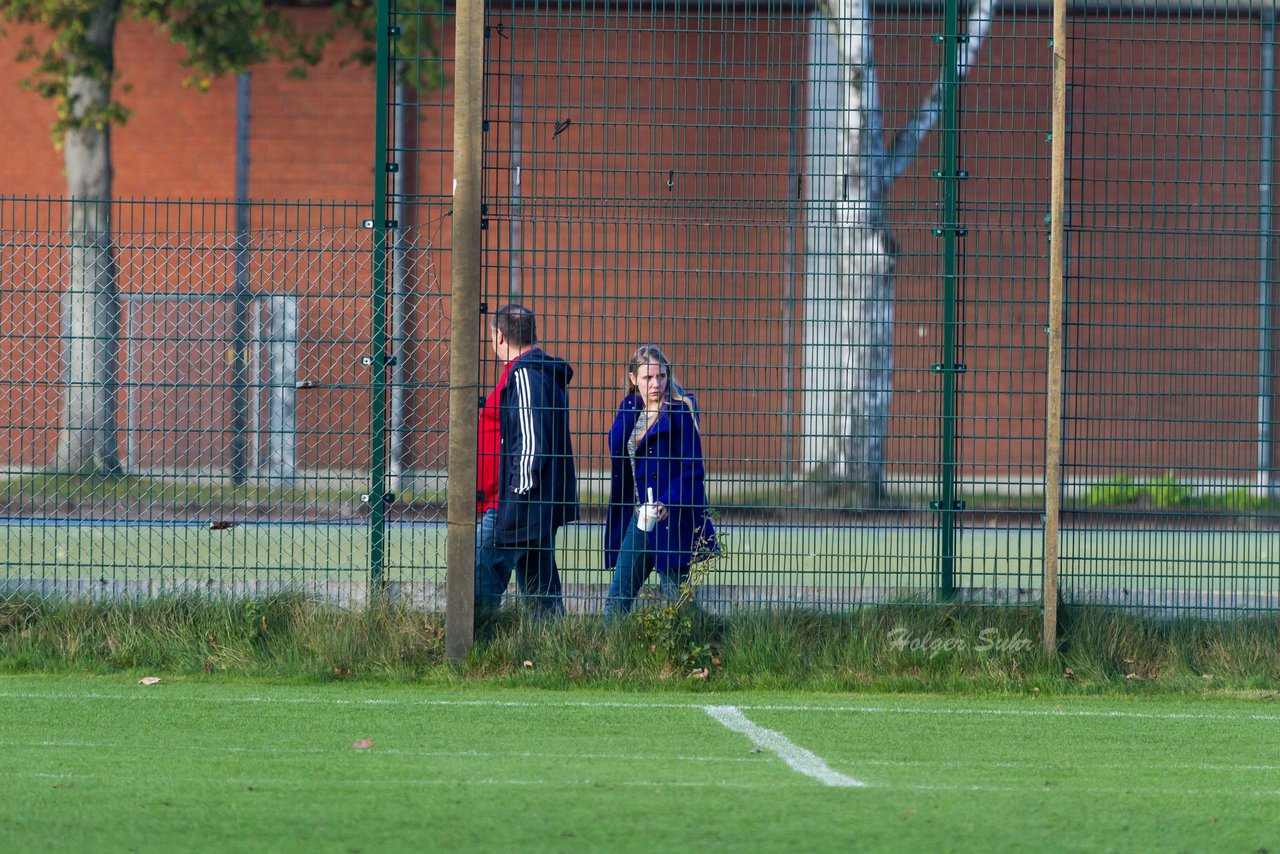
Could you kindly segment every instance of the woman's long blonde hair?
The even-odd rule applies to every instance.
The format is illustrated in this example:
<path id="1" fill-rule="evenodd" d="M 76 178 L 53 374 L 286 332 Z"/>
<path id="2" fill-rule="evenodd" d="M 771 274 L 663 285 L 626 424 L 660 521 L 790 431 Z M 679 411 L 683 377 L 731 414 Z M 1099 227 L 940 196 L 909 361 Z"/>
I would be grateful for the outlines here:
<path id="1" fill-rule="evenodd" d="M 665 368 L 668 374 L 667 399 L 679 403 L 686 403 L 687 396 L 683 389 L 676 380 L 674 370 L 670 362 L 663 352 L 657 345 L 647 344 L 639 347 L 630 358 L 624 383 L 624 390 L 625 394 L 638 393 L 638 388 L 630 378 L 637 375 L 640 367 L 650 363 L 656 363 Z"/>

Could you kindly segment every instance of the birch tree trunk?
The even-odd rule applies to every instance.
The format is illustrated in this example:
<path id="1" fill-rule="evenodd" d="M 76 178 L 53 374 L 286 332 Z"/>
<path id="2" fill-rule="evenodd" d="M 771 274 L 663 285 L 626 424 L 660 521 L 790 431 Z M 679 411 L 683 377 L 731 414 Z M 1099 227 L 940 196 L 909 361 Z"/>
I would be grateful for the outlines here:
<path id="1" fill-rule="evenodd" d="M 832 0 L 814 20 L 812 67 L 831 70 L 835 79 L 811 91 L 826 102 L 810 103 L 818 129 L 811 137 L 811 189 L 819 203 L 811 211 L 807 233 L 804 364 L 804 467 L 809 478 L 826 483 L 832 498 L 857 506 L 873 506 L 884 498 L 884 445 L 891 394 L 894 244 L 885 224 L 881 186 L 884 182 L 883 132 L 875 83 L 869 3 L 864 0 Z"/>
<path id="2" fill-rule="evenodd" d="M 808 156 L 809 207 L 807 212 L 803 392 L 804 470 L 810 479 L 822 485 L 830 498 L 850 507 L 873 507 L 886 497 L 884 448 L 892 393 L 893 299 L 897 248 L 886 222 L 885 201 L 894 180 L 908 170 L 924 138 L 938 123 L 944 91 L 942 74 L 891 143 L 886 145 L 873 52 L 870 0 L 826 0 L 815 17 L 811 29 Z M 969 5 L 961 47 L 956 56 L 955 81 L 964 81 L 992 27 L 999 0 L 974 0 Z"/>
<path id="3" fill-rule="evenodd" d="M 113 39 L 119 0 L 102 0 L 89 9 L 82 44 L 86 57 L 67 56 L 72 69 L 67 85 L 70 126 L 63 136 L 69 194 L 70 279 L 63 301 L 63 332 L 66 381 L 61 432 L 54 464 L 59 471 L 113 473 L 121 472 L 117 440 L 117 382 L 120 309 L 111 222 L 111 188 L 110 127 L 105 115 L 110 99 Z"/>

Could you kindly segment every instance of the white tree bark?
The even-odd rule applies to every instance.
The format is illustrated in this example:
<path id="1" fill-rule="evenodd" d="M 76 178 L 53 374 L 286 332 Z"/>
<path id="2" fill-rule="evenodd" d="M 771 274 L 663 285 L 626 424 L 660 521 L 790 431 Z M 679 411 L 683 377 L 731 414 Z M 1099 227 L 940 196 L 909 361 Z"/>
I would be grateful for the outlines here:
<path id="1" fill-rule="evenodd" d="M 826 483 L 841 499 L 870 507 L 885 497 L 884 447 L 892 392 L 893 299 L 896 245 L 886 223 L 884 203 L 893 181 L 910 166 L 924 137 L 937 124 L 943 95 L 941 76 L 887 151 L 873 53 L 871 5 L 867 0 L 827 0 L 816 17 L 811 35 L 808 167 L 810 201 L 806 234 L 806 277 L 804 362 L 803 467 L 809 478 Z M 956 80 L 964 80 L 990 30 L 998 0 L 976 0 L 970 5 L 963 43 L 957 59 Z"/>
<path id="2" fill-rule="evenodd" d="M 71 126 L 64 134 L 64 151 L 69 193 L 70 280 L 63 301 L 63 328 L 66 383 L 61 431 L 54 466 L 61 471 L 120 473 L 117 437 L 117 382 L 120 309 L 111 223 L 111 164 L 109 123 L 99 118 L 111 100 L 110 60 L 119 0 L 103 0 L 92 9 L 85 41 L 88 50 L 98 54 L 92 61 L 78 63 L 72 58 L 73 71 L 67 84 Z M 105 58 L 106 74 L 100 68 Z"/>
<path id="3" fill-rule="evenodd" d="M 883 447 L 891 392 L 894 248 L 892 238 L 885 226 L 881 192 L 885 163 L 882 127 L 875 81 L 869 3 L 864 0 L 831 0 L 813 33 L 813 67 L 831 69 L 835 79 L 813 91 L 819 102 L 809 104 L 819 131 L 811 136 L 811 191 L 820 204 L 810 211 L 806 253 L 809 264 L 806 280 L 804 364 L 804 464 L 810 477 L 828 480 L 852 491 L 850 498 L 859 503 L 879 501 L 884 491 Z"/>

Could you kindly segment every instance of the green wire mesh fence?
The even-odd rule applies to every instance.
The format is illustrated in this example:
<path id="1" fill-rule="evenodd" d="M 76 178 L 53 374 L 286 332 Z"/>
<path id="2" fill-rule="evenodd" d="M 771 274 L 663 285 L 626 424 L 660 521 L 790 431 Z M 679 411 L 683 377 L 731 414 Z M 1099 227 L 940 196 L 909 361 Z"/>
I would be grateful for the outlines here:
<path id="1" fill-rule="evenodd" d="M 1087 6 L 1074 22 L 1068 110 L 1066 372 L 1064 468 L 1067 479 L 1063 572 L 1069 597 L 1120 604 L 1221 612 L 1276 607 L 1279 593 L 1273 437 L 1275 356 L 1271 188 L 1274 180 L 1275 4 L 1173 4 L 1146 11 Z"/>
<path id="2" fill-rule="evenodd" d="M 47 200 L 5 200 L 3 242 L 6 435 L 3 493 L 5 585 L 48 594 L 127 596 L 194 593 L 262 595 L 289 589 L 348 603 L 365 599 L 369 584 L 367 512 L 370 395 L 368 378 L 371 232 L 361 224 L 368 208 L 351 205 L 256 205 L 238 230 L 235 204 L 155 202 L 112 205 L 112 274 L 76 289 L 66 204 Z M 442 372 L 438 345 L 442 297 L 426 263 L 415 283 L 422 314 L 418 349 L 428 387 Z M 433 544 L 406 532 L 390 541 L 401 569 L 388 581 L 406 582 L 440 563 Z M 95 404 L 84 421 L 73 421 L 75 396 L 99 391 L 93 373 L 72 373 L 64 355 L 78 349 L 83 360 L 107 363 L 111 409 Z M 437 455 L 429 422 L 421 430 L 423 459 Z M 431 257 L 426 229 L 403 234 Z M 434 480 L 425 477 L 407 486 L 433 496 Z"/>
<path id="3" fill-rule="evenodd" d="M 611 466 L 605 439 L 623 391 L 626 359 L 639 344 L 660 344 L 699 403 L 708 492 L 725 545 L 699 595 L 709 609 L 952 601 L 1039 605 L 1043 565 L 1052 29 L 1048 3 L 514 3 L 489 6 L 484 29 L 482 299 L 487 310 L 518 301 L 536 311 L 543 346 L 575 367 L 569 397 L 582 518 L 559 531 L 557 554 L 569 610 L 598 611 L 610 576 L 602 545 Z M 452 163 L 452 14 L 432 4 L 407 0 L 385 8 L 374 206 L 254 203 L 242 228 L 235 203 L 116 203 L 112 231 L 119 278 L 112 316 L 98 323 L 118 345 L 108 378 L 67 364 L 92 349 L 70 323 L 76 253 L 65 203 L 36 199 L 0 200 L 4 587 L 50 593 L 301 590 L 350 603 L 383 586 L 429 608 L 443 605 Z M 1064 601 L 1219 614 L 1275 608 L 1280 601 L 1271 433 L 1275 366 L 1272 221 L 1275 33 L 1272 4 L 1070 4 L 1061 584 Z M 114 448 L 119 470 L 86 472 L 59 464 L 75 388 L 103 391 L 114 422 L 76 415 Z M 481 397 L 501 370 L 482 328 Z"/>
<path id="4" fill-rule="evenodd" d="M 537 4 L 490 9 L 486 34 L 485 301 L 523 300 L 545 317 L 548 348 L 574 363 L 575 448 L 585 484 L 587 522 L 562 534 L 565 565 L 586 599 L 599 594 L 602 564 L 598 522 L 608 493 L 606 435 L 621 393 L 626 359 L 639 344 L 659 343 L 673 359 L 681 384 L 698 395 L 711 500 L 728 546 L 705 584 L 703 601 L 732 606 L 932 601 L 952 597 L 1029 604 L 1039 599 L 1045 299 L 1049 78 L 1046 15 L 974 3 L 965 14 L 938 6 L 677 3 L 574 8 Z"/>

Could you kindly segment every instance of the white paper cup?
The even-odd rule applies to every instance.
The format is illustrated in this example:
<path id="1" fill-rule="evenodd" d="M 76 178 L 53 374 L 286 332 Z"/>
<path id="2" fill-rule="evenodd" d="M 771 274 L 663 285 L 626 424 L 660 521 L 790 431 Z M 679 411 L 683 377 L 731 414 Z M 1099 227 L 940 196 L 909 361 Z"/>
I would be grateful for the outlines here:
<path id="1" fill-rule="evenodd" d="M 657 526 L 659 519 L 659 510 L 657 505 L 653 503 L 640 504 L 636 517 L 636 524 L 639 529 L 646 532 L 651 532 Z"/>

